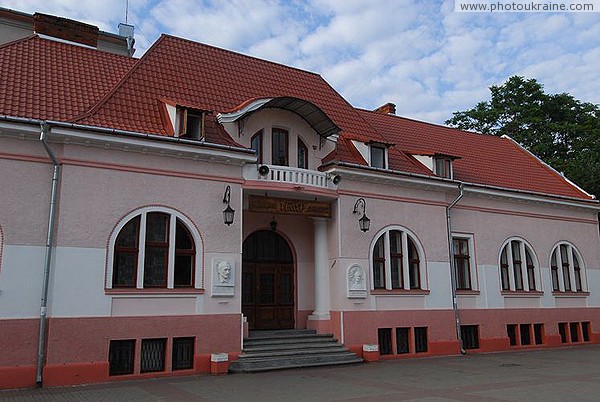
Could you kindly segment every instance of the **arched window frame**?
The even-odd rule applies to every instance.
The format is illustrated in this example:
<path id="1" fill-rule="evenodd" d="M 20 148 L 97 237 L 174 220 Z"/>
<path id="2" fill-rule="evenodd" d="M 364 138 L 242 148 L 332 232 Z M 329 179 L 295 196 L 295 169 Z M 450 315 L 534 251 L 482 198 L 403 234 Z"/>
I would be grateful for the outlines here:
<path id="1" fill-rule="evenodd" d="M 370 246 L 369 260 L 370 264 L 371 283 L 370 287 L 372 291 L 394 291 L 427 290 L 426 260 L 424 250 L 421 243 L 413 232 L 401 226 L 393 225 L 380 230 L 374 237 Z M 391 238 L 390 236 L 392 232 L 400 232 L 401 248 L 401 253 L 392 252 L 391 247 Z M 375 279 L 375 266 L 376 260 L 383 263 L 383 286 L 376 286 Z M 403 276 L 394 282 L 392 276 L 392 258 L 400 258 L 400 267 Z M 375 248 L 379 241 L 379 246 L 383 245 L 383 257 L 374 257 Z M 417 256 L 410 255 L 409 240 L 414 246 Z M 418 271 L 418 277 L 410 275 Z M 417 269 L 410 270 L 416 265 Z"/>
<path id="2" fill-rule="evenodd" d="M 498 260 L 500 287 L 502 292 L 543 292 L 540 271 L 539 260 L 531 244 L 523 238 L 517 237 L 512 237 L 504 241 L 500 249 Z"/>
<path id="3" fill-rule="evenodd" d="M 298 168 L 309 169 L 309 151 L 308 147 L 303 139 L 298 135 L 297 142 L 297 164 Z"/>
<path id="4" fill-rule="evenodd" d="M 162 213 L 170 216 L 168 232 L 169 239 L 168 244 L 168 256 L 166 286 L 161 286 L 157 288 L 173 290 L 190 289 L 203 289 L 203 240 L 197 228 L 189 218 L 177 210 L 162 206 L 147 206 L 133 211 L 124 216 L 114 228 L 109 238 L 107 256 L 107 264 L 105 284 L 106 289 L 132 289 L 141 290 L 156 289 L 156 287 L 144 287 L 144 263 L 146 239 L 146 219 L 149 213 Z M 117 249 L 116 241 L 123 228 L 131 221 L 139 217 L 138 243 L 135 248 L 137 253 L 136 264 L 135 287 L 121 287 L 113 286 L 113 280 L 115 253 Z M 175 257 L 181 255 L 190 255 L 189 250 L 182 250 L 176 249 L 177 221 L 182 223 L 194 242 L 194 252 L 192 278 L 193 282 L 191 287 L 175 287 Z"/>
<path id="5" fill-rule="evenodd" d="M 587 293 L 588 289 L 587 278 L 584 261 L 580 252 L 573 244 L 567 241 L 560 241 L 554 245 L 550 254 L 550 258 L 549 263 L 552 287 L 554 293 L 563 293 L 567 292 L 582 293 Z"/>

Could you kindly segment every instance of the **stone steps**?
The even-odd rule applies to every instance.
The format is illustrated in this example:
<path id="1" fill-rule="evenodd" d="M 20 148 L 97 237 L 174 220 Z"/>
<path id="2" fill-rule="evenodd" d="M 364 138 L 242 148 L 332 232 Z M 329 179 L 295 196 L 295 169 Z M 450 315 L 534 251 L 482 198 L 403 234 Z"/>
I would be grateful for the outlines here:
<path id="1" fill-rule="evenodd" d="M 238 359 L 230 363 L 230 372 L 252 372 L 293 368 L 357 363 L 362 362 L 362 359 L 339 344 L 332 334 L 318 334 L 311 330 L 284 330 L 280 331 L 254 331 L 250 333 L 249 337 L 244 339 L 244 348 Z"/>

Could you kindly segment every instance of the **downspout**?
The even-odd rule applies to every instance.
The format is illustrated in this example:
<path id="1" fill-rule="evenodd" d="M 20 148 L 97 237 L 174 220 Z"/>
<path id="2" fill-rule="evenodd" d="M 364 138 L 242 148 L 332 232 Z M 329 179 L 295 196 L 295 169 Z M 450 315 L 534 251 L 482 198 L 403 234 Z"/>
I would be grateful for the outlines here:
<path id="1" fill-rule="evenodd" d="M 40 388 L 43 382 L 42 378 L 44 365 L 46 344 L 46 331 L 47 319 L 46 314 L 50 272 L 54 239 L 56 217 L 56 209 L 58 189 L 59 171 L 59 164 L 54 153 L 47 143 L 46 138 L 49 134 L 50 128 L 47 122 L 41 122 L 41 129 L 40 140 L 53 164 L 53 172 L 51 188 L 51 195 L 49 209 L 48 227 L 47 234 L 45 260 L 40 308 L 39 339 L 36 378 L 36 383 Z"/>
<path id="2" fill-rule="evenodd" d="M 458 188 L 460 192 L 458 196 L 446 207 L 446 215 L 448 239 L 451 280 L 451 285 L 453 309 L 455 319 L 456 333 L 460 348 L 461 354 L 466 354 L 466 351 L 463 346 L 463 343 L 460 326 L 461 327 L 459 311 L 458 307 L 456 290 L 457 286 L 456 269 L 453 252 L 453 244 L 451 220 L 451 209 L 457 204 L 464 194 L 463 183 L 459 183 Z"/>

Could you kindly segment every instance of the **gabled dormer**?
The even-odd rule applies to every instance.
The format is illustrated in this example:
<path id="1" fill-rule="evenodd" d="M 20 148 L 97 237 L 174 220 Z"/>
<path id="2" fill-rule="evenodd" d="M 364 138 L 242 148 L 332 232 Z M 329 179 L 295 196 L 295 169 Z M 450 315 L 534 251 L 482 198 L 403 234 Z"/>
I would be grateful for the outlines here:
<path id="1" fill-rule="evenodd" d="M 461 158 L 459 157 L 447 154 L 428 151 L 405 151 L 406 153 L 411 155 L 429 169 L 434 174 L 439 177 L 450 179 L 454 179 L 454 160 Z"/>
<path id="2" fill-rule="evenodd" d="M 202 110 L 183 107 L 178 107 L 177 110 L 176 128 L 177 126 L 176 135 L 177 137 L 196 140 L 204 140 L 205 136 L 205 117 L 207 112 Z"/>
<path id="3" fill-rule="evenodd" d="M 386 144 L 381 142 L 371 141 L 365 143 L 360 141 L 352 140 L 351 142 L 369 166 L 382 169 L 389 169 L 389 148 L 393 144 Z"/>

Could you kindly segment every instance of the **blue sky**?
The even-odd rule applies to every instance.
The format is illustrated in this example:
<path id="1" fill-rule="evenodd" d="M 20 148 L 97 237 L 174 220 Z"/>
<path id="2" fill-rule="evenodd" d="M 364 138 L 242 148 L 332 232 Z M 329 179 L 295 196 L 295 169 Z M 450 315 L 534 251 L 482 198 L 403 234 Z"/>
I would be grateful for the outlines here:
<path id="1" fill-rule="evenodd" d="M 454 1 L 354 0 L 129 0 L 129 23 L 134 25 L 138 58 L 164 32 L 319 73 L 354 106 L 371 109 L 388 102 L 396 103 L 398 115 L 439 123 L 452 116 L 452 112 L 472 107 L 479 101 L 488 99 L 490 85 L 503 83 L 509 76 L 516 74 L 538 79 L 549 93 L 567 92 L 584 101 L 600 104 L 600 13 L 459 13 L 454 11 Z M 117 24 L 125 20 L 126 0 L 0 0 L 0 6 L 29 13 L 42 12 L 79 20 L 99 26 L 104 31 L 117 32 Z M 600 1 L 587 1 L 600 10 Z"/>

